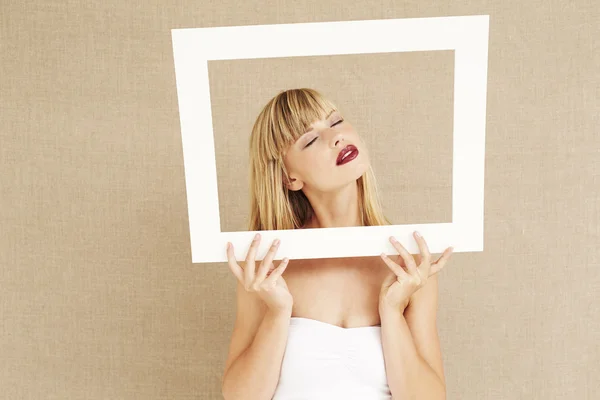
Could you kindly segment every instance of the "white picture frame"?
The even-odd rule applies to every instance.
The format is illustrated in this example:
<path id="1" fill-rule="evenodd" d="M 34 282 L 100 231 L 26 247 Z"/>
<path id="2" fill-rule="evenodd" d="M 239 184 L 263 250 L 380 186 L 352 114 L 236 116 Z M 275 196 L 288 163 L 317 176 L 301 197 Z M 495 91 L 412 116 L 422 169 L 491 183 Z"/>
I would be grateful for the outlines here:
<path id="1" fill-rule="evenodd" d="M 275 258 L 303 259 L 372 256 L 398 253 L 388 241 L 389 236 L 395 236 L 410 253 L 417 254 L 419 250 L 412 234 L 416 229 L 423 235 L 432 254 L 442 252 L 449 246 L 454 246 L 454 252 L 483 251 L 485 133 L 489 22 L 489 15 L 281 24 L 177 29 L 171 29 L 183 150 L 192 259 L 192 263 L 226 262 L 226 242 L 233 243 L 237 260 L 244 260 L 255 231 L 221 232 L 208 68 L 208 61 L 284 57 L 422 51 L 455 50 L 452 188 L 452 222 L 379 226 L 260 231 L 262 238 L 256 259 L 261 261 L 275 237 L 282 241 Z M 322 40 L 326 36 L 336 40 Z"/>

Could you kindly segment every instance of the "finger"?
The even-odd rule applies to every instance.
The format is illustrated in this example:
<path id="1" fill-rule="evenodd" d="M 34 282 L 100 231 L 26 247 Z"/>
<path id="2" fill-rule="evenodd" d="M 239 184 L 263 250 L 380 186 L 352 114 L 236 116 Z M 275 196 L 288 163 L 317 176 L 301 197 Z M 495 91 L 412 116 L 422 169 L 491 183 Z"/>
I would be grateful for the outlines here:
<path id="1" fill-rule="evenodd" d="M 398 254 L 395 259 L 395 262 L 399 265 L 405 269 L 405 271 L 408 271 L 404 260 L 403 257 L 399 254 Z"/>
<path id="2" fill-rule="evenodd" d="M 397 241 L 393 236 L 390 237 L 390 241 L 396 250 L 397 250 L 404 261 L 409 273 L 416 276 L 417 272 L 417 268 L 413 257 L 402 245 L 399 241 Z"/>
<path id="3" fill-rule="evenodd" d="M 445 250 L 442 256 L 436 261 L 432 264 L 431 269 L 429 273 L 429 277 L 430 276 L 440 271 L 445 265 L 449 259 L 454 250 L 453 247 L 449 247 L 449 248 Z"/>
<path id="4" fill-rule="evenodd" d="M 265 278 L 272 264 L 272 261 L 277 250 L 279 246 L 279 239 L 273 240 L 273 242 L 269 250 L 262 261 L 258 270 L 254 282 L 254 286 L 255 284 L 257 288 Z"/>
<path id="5" fill-rule="evenodd" d="M 417 267 L 418 271 L 421 276 L 428 277 L 430 273 L 431 263 L 431 254 L 427 245 L 423 237 L 416 231 L 413 234 L 418 245 L 421 255 L 419 258 L 419 267 Z"/>
<path id="6" fill-rule="evenodd" d="M 242 284 L 244 283 L 244 279 L 243 270 L 236 261 L 233 249 L 233 245 L 230 243 L 228 243 L 227 254 L 228 261 L 228 265 L 230 269 L 234 275 Z"/>
<path id="7" fill-rule="evenodd" d="M 244 271 L 246 287 L 248 287 L 253 282 L 255 274 L 255 258 L 257 249 L 260 242 L 260 235 L 258 232 L 254 237 L 246 257 L 246 265 Z"/>
<path id="8" fill-rule="evenodd" d="M 414 234 L 416 241 L 420 250 L 421 256 L 422 261 L 430 262 L 431 260 L 431 254 L 427 244 L 425 240 L 419 233 L 415 231 Z"/>
<path id="9" fill-rule="evenodd" d="M 388 287 L 393 284 L 393 282 L 397 281 L 398 279 L 397 275 L 392 271 L 389 271 L 388 275 L 387 273 L 382 283 L 382 287 Z"/>
<path id="10" fill-rule="evenodd" d="M 404 271 L 404 269 L 400 266 L 391 260 L 388 256 L 383 253 L 380 256 L 389 268 L 393 271 L 396 276 L 402 279 L 409 279 L 410 277 L 408 273 Z"/>
<path id="11" fill-rule="evenodd" d="M 268 286 L 272 286 L 276 284 L 277 279 L 281 276 L 284 271 L 289 263 L 289 259 L 288 258 L 284 258 L 276 269 L 270 274 L 268 278 L 264 280 L 263 284 Z"/>

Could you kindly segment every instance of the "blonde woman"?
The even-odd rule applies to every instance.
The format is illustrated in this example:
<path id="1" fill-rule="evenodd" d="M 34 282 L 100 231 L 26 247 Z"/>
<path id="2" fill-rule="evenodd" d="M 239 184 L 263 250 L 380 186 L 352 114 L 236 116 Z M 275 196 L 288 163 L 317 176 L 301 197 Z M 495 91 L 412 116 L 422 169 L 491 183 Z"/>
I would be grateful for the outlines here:
<path id="1" fill-rule="evenodd" d="M 362 400 L 397 399 L 441 400 L 445 398 L 445 380 L 436 320 L 438 282 L 436 273 L 444 267 L 453 251 L 450 246 L 437 261 L 433 261 L 424 239 L 415 233 L 421 254 L 414 257 L 392 237 L 390 241 L 400 254 L 394 262 L 388 256 L 294 260 L 273 261 L 278 247 L 277 239 L 261 262 L 254 260 L 261 235 L 256 236 L 243 263 L 235 261 L 232 245 L 228 244 L 228 264 L 237 281 L 237 312 L 223 376 L 222 389 L 225 400 L 245 399 Z M 332 102 L 316 90 L 304 88 L 281 91 L 265 105 L 254 124 L 250 140 L 251 215 L 249 231 L 382 225 L 390 224 L 382 213 L 367 150 L 359 135 Z"/>

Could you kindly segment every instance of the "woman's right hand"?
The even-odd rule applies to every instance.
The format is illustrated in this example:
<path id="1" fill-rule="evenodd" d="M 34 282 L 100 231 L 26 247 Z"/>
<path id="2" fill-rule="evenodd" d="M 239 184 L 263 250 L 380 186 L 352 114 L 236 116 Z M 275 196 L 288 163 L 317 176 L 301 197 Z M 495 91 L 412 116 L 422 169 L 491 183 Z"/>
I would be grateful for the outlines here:
<path id="1" fill-rule="evenodd" d="M 279 239 L 275 240 L 257 270 L 255 264 L 255 257 L 258 246 L 260 242 L 260 234 L 256 234 L 247 254 L 244 266 L 242 268 L 236 261 L 232 244 L 228 242 L 227 256 L 228 260 L 228 264 L 232 272 L 248 292 L 255 292 L 266 304 L 268 308 L 274 311 L 288 310 L 291 312 L 293 303 L 293 299 L 285 281 L 281 275 L 287 267 L 289 260 L 285 257 L 275 269 L 272 261 L 279 246 Z"/>

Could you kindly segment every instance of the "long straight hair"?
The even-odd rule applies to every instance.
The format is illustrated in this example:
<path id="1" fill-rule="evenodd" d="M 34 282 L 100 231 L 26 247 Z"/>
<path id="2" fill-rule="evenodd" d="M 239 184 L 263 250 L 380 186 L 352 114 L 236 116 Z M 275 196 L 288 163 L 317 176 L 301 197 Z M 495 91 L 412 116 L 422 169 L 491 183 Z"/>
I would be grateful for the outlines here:
<path id="1" fill-rule="evenodd" d="M 311 124 L 333 110 L 337 110 L 335 104 L 314 89 L 306 88 L 283 90 L 267 102 L 259 114 L 253 126 L 249 142 L 250 178 L 250 216 L 248 231 L 296 229 L 304 227 L 313 215 L 313 209 L 308 199 L 301 190 L 293 191 L 289 190 L 284 183 L 290 180 L 283 161 L 284 154 L 288 147 L 310 128 Z M 363 226 L 383 225 L 391 225 L 382 211 L 373 170 L 370 166 L 367 171 L 357 180 L 358 192 L 359 212 Z"/>

